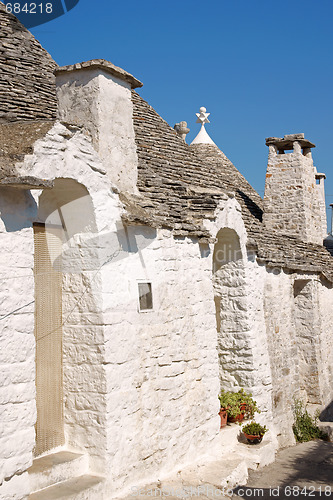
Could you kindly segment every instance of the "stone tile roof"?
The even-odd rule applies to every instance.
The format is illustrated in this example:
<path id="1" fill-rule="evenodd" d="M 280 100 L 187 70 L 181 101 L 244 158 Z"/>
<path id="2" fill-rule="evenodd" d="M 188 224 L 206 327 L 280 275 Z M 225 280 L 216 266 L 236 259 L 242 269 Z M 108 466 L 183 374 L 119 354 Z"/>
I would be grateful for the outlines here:
<path id="1" fill-rule="evenodd" d="M 252 233 L 248 246 L 255 249 L 258 260 L 263 262 L 270 267 L 283 268 L 287 268 L 295 272 L 319 273 L 333 283 L 333 260 L 331 255 L 326 247 L 310 243 L 305 243 L 302 241 L 288 236 L 271 233 L 263 228 L 262 232 L 259 234 Z"/>
<path id="2" fill-rule="evenodd" d="M 330 254 L 324 246 L 304 243 L 298 239 L 269 232 L 262 222 L 263 200 L 225 155 L 214 145 L 201 144 L 189 146 L 182 141 L 175 132 L 134 90 L 132 93 L 134 126 L 138 157 L 138 186 L 141 196 L 132 198 L 128 218 L 129 222 L 148 223 L 154 226 L 173 228 L 175 234 L 184 234 L 205 238 L 210 237 L 202 227 L 204 218 L 213 218 L 213 214 L 219 200 L 226 199 L 230 191 L 234 192 L 241 206 L 243 218 L 248 234 L 248 247 L 256 250 L 257 258 L 270 266 L 288 268 L 294 271 L 311 272 L 318 272 L 333 282 L 333 261 Z M 125 205 L 131 202 L 128 198 L 123 198 Z"/>
<path id="3" fill-rule="evenodd" d="M 204 218 L 212 218 L 218 203 L 220 199 L 227 199 L 229 190 L 234 192 L 243 209 L 245 221 L 249 229 L 254 225 L 258 225 L 262 219 L 262 199 L 221 151 L 214 145 L 201 145 L 189 146 L 180 139 L 177 134 L 136 92 L 132 92 L 134 127 L 136 138 L 138 158 L 138 187 L 143 199 L 136 199 L 136 205 L 151 212 L 152 224 L 163 227 L 169 227 L 175 229 L 177 234 L 188 234 L 203 237 L 209 235 L 202 227 Z"/>
<path id="4" fill-rule="evenodd" d="M 60 67 L 56 68 L 55 75 L 59 74 L 64 73 L 81 70 L 92 69 L 92 68 L 101 69 L 108 73 L 129 83 L 132 88 L 142 87 L 143 83 L 141 82 L 128 72 L 106 60 L 102 59 L 94 59 L 88 61 Z"/>
<path id="5" fill-rule="evenodd" d="M 50 56 L 33 36 L 18 20 L 13 14 L 7 13 L 4 4 L 0 1 L 0 71 L 1 75 L 0 82 L 0 123 L 21 120 L 47 120 L 56 118 L 56 92 L 54 70 L 57 65 Z"/>

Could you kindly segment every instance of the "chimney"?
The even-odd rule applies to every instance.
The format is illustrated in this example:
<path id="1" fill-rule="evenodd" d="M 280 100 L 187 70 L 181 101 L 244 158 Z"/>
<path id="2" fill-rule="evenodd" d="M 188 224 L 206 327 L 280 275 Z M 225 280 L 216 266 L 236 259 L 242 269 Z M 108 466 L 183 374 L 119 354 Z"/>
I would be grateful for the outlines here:
<path id="1" fill-rule="evenodd" d="M 266 144 L 269 148 L 268 163 L 265 188 L 263 221 L 267 229 L 282 234 L 297 238 L 303 241 L 322 245 L 327 231 L 327 226 L 325 204 L 324 184 L 325 174 L 318 174 L 313 164 L 311 149 L 316 146 L 304 138 L 304 134 L 290 134 L 282 138 L 272 137 L 266 139 Z"/>
<path id="2" fill-rule="evenodd" d="M 56 70 L 56 80 L 58 104 L 58 118 L 62 121 L 82 127 L 91 135 L 92 142 L 102 161 L 109 177 L 115 186 L 121 191 L 137 193 L 137 159 L 133 121 L 133 109 L 131 97 L 131 89 L 142 86 L 141 82 L 125 71 L 104 60 L 93 60 L 69 66 L 61 67 Z"/>

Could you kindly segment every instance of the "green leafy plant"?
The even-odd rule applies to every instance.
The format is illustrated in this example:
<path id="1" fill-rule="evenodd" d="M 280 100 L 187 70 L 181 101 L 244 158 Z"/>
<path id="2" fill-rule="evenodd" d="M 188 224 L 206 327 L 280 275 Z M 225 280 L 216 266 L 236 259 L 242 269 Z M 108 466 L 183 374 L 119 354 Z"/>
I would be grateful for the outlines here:
<path id="1" fill-rule="evenodd" d="M 257 405 L 257 403 L 252 397 L 252 393 L 248 392 L 247 393 L 244 389 L 240 389 L 237 394 L 239 399 L 241 403 L 245 405 L 244 417 L 248 419 L 253 417 L 255 412 L 260 413 L 260 411 Z"/>
<path id="2" fill-rule="evenodd" d="M 318 413 L 313 417 L 309 414 L 303 402 L 297 399 L 294 399 L 293 409 L 294 417 L 293 431 L 297 442 L 304 442 L 312 440 L 317 438 L 322 439 L 326 439 L 327 435 L 317 426 L 319 415 Z"/>
<path id="3" fill-rule="evenodd" d="M 244 413 L 244 418 L 252 418 L 255 412 L 260 413 L 256 401 L 254 401 L 252 397 L 252 393 L 248 393 L 243 389 L 241 389 L 237 392 L 226 391 L 222 390 L 219 397 L 221 408 L 225 408 L 230 418 L 236 418 L 240 413 Z"/>
<path id="4" fill-rule="evenodd" d="M 262 425 L 256 422 L 253 421 L 249 423 L 242 427 L 242 432 L 249 435 L 258 436 L 263 436 L 268 430 L 266 426 L 262 426 Z"/>

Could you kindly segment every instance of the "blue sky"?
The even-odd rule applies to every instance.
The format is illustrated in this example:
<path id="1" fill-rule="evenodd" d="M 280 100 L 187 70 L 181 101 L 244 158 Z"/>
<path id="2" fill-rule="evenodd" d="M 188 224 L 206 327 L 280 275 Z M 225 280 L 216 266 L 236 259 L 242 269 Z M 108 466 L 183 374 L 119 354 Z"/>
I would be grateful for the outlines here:
<path id="1" fill-rule="evenodd" d="M 204 105 L 211 114 L 207 130 L 214 141 L 232 161 L 254 187 L 263 195 L 267 157 L 266 137 L 302 132 L 317 146 L 313 152 L 314 161 L 319 171 L 327 174 L 326 188 L 327 204 L 333 203 L 332 135 L 333 67 L 332 63 L 333 35 L 333 2 L 329 0 L 281 0 L 277 3 L 270 0 L 193 0 L 143 1 L 80 0 L 77 6 L 64 16 L 30 30 L 61 66 L 95 58 L 104 58 L 127 70 L 145 84 L 139 92 L 172 127 L 178 121 L 186 120 L 191 131 L 187 138 L 189 143 L 199 130 L 195 114 Z"/>

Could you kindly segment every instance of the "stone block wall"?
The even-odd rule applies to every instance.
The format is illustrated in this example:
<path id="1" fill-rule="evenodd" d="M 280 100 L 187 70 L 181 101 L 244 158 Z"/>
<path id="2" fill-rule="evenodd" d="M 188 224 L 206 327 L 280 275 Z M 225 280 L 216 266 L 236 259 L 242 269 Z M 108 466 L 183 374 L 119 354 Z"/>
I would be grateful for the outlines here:
<path id="1" fill-rule="evenodd" d="M 35 402 L 35 352 L 34 317 L 33 239 L 32 222 L 37 212 L 36 205 L 29 192 L 12 188 L 0 188 L 0 229 L 2 256 L 0 267 L 1 288 L 0 293 L 1 312 L 0 321 L 0 482 L 0 499 L 18 499 L 24 498 L 29 492 L 28 478 L 25 472 L 32 463 L 35 434 L 36 407 Z"/>
<path id="2" fill-rule="evenodd" d="M 63 310 L 63 378 L 64 400 L 64 426 L 66 445 L 80 452 L 88 453 L 90 470 L 101 475 L 106 474 L 106 406 L 105 331 L 103 313 L 103 303 L 100 270 L 109 252 L 107 236 L 115 233 L 115 226 L 120 220 L 121 208 L 117 197 L 112 191 L 103 166 L 91 143 L 77 127 L 68 128 L 58 122 L 46 136 L 36 144 L 33 155 L 27 157 L 22 172 L 44 178 L 55 178 L 54 188 L 41 194 L 37 192 L 35 196 L 39 206 L 38 219 L 49 224 L 61 224 L 61 217 L 65 223 L 63 254 L 62 258 L 63 280 L 62 306 Z"/>
<path id="3" fill-rule="evenodd" d="M 333 324 L 332 320 L 333 300 L 333 285 L 326 280 L 322 280 L 318 283 L 319 311 L 321 321 L 320 340 L 321 363 L 318 367 L 320 388 L 322 403 L 324 409 L 330 405 L 332 405 L 333 397 L 333 390 L 332 386 L 333 374 Z"/>
<path id="4" fill-rule="evenodd" d="M 269 351 L 272 383 L 272 409 L 280 446 L 288 446 L 294 442 L 292 427 L 293 418 L 292 413 L 293 398 L 299 387 L 299 378 L 298 357 L 296 339 L 293 304 L 293 288 L 291 279 L 289 274 L 279 269 L 266 269 L 264 278 L 265 288 L 264 303 L 266 332 Z"/>
<path id="5" fill-rule="evenodd" d="M 319 279 L 315 276 L 308 277 L 303 275 L 297 275 L 294 279 L 294 309 L 295 331 L 295 338 L 297 347 L 298 359 L 299 386 L 300 392 L 308 403 L 320 405 L 322 402 L 319 377 L 319 371 L 321 364 L 321 337 L 322 325 L 319 312 L 320 310 L 318 293 Z"/>
<path id="6" fill-rule="evenodd" d="M 323 409 L 331 403 L 333 396 L 331 384 L 332 376 L 333 349 L 331 320 L 332 300 L 332 285 L 320 279 L 317 274 L 295 273 L 272 268 L 265 270 L 264 282 L 265 286 L 265 318 L 271 370 L 272 384 L 272 400 L 274 421 L 278 434 L 278 438 L 281 446 L 290 445 L 293 441 L 292 429 L 293 417 L 292 410 L 294 398 L 301 399 L 305 404 L 314 405 L 318 408 Z"/>
<path id="7" fill-rule="evenodd" d="M 4 5 L 0 1 L 0 68 L 1 72 L 0 91 L 0 123 L 19 120 L 47 120 L 56 118 L 56 100 L 55 77 L 53 72 L 57 65 L 50 56 L 33 36 L 17 19 L 13 14 L 7 13 Z"/>
<path id="8" fill-rule="evenodd" d="M 323 231 L 326 219 L 326 213 L 323 209 L 322 195 L 316 184 L 316 176 L 317 172 L 313 164 L 311 153 L 303 154 L 300 144 L 295 140 L 293 152 L 278 153 L 275 145 L 270 145 L 266 178 L 263 221 L 268 229 L 300 239 L 306 242 L 322 244 L 324 236 Z"/>

